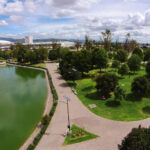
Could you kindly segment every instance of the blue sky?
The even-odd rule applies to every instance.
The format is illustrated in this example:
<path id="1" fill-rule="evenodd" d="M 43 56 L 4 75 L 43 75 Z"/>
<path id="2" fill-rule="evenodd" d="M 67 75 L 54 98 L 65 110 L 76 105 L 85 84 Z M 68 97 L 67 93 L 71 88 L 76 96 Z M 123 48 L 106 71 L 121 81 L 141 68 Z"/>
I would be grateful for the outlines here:
<path id="1" fill-rule="evenodd" d="M 26 35 L 31 35 L 35 38 L 50 38 L 83 39 L 86 33 L 93 39 L 99 39 L 102 31 L 109 28 L 112 32 L 114 41 L 116 39 L 123 40 L 128 32 L 131 33 L 131 38 L 141 42 L 150 42 L 150 0 L 0 0 L 0 37 L 22 38 Z"/>

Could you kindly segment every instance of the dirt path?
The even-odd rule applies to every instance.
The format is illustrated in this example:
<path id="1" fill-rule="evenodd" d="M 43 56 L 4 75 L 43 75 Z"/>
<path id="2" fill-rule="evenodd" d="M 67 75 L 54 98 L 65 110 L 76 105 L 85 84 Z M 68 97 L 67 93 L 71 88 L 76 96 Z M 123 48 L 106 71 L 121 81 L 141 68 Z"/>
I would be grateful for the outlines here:
<path id="1" fill-rule="evenodd" d="M 90 150 L 118 150 L 117 145 L 121 143 L 122 139 L 130 132 L 133 127 L 137 127 L 140 125 L 147 127 L 150 125 L 150 119 L 147 119 L 142 121 L 126 122 L 122 122 L 110 120 L 97 116 L 88 110 L 81 102 L 78 98 L 71 90 L 71 89 L 61 77 L 61 75 L 57 72 L 57 68 L 56 64 L 48 63 L 46 65 L 51 75 L 53 82 L 58 94 L 59 100 L 58 105 L 56 111 L 48 128 L 45 135 L 44 135 L 39 144 L 36 148 L 36 150 Z M 80 143 L 67 146 L 62 146 L 63 143 L 65 138 L 63 136 L 66 130 L 67 126 L 67 108 L 66 104 L 61 101 L 65 101 L 63 97 L 66 95 L 71 98 L 71 101 L 69 102 L 70 112 L 71 123 L 79 126 L 84 128 L 88 131 L 98 135 L 100 136 L 99 138 L 87 141 Z"/>

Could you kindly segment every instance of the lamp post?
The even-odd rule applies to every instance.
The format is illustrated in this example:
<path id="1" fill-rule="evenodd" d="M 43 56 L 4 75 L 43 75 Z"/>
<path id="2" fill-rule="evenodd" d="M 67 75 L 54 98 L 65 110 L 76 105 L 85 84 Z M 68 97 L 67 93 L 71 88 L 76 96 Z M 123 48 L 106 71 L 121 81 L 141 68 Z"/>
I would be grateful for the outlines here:
<path id="1" fill-rule="evenodd" d="M 70 127 L 70 122 L 69 109 L 69 103 L 68 103 L 71 99 L 69 97 L 65 96 L 63 97 L 66 99 L 67 103 L 67 108 L 68 120 L 68 128 L 70 133 L 71 125 Z"/>

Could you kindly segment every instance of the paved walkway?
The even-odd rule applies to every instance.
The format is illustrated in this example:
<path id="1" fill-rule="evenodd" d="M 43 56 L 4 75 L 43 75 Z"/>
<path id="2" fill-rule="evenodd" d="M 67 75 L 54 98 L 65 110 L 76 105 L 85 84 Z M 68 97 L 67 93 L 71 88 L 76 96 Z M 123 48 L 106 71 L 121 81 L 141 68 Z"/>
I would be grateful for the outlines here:
<path id="1" fill-rule="evenodd" d="M 87 109 L 81 102 L 78 98 L 71 90 L 66 83 L 61 77 L 61 75 L 57 72 L 57 68 L 56 64 L 48 63 L 46 65 L 52 77 L 53 82 L 58 94 L 59 100 L 58 105 L 56 111 L 48 128 L 45 135 L 44 135 L 39 144 L 36 148 L 36 150 L 118 150 L 117 145 L 121 143 L 122 139 L 130 132 L 133 127 L 137 127 L 141 124 L 142 126 L 147 127 L 150 125 L 150 119 L 142 120 L 144 121 L 128 122 L 124 122 L 114 121 L 99 117 L 94 114 Z M 66 130 L 67 126 L 67 108 L 66 104 L 61 101 L 65 101 L 64 100 L 63 96 L 66 95 L 71 98 L 71 101 L 69 102 L 71 123 L 79 126 L 84 128 L 88 131 L 98 135 L 101 137 L 95 139 L 67 146 L 62 146 L 63 143 L 65 138 L 63 136 Z"/>

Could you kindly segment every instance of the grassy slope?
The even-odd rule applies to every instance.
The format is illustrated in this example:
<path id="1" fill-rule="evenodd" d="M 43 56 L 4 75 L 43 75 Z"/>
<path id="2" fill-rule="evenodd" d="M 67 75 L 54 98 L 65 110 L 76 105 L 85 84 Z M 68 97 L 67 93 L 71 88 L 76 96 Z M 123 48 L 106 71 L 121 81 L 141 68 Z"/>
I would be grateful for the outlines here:
<path id="1" fill-rule="evenodd" d="M 142 101 L 138 101 L 133 99 L 131 100 L 123 100 L 121 101 L 121 105 L 115 106 L 107 106 L 111 104 L 114 99 L 114 97 L 110 98 L 107 100 L 100 100 L 99 95 L 96 91 L 95 87 L 95 83 L 91 78 L 87 78 L 87 79 L 78 80 L 76 89 L 78 94 L 78 96 L 83 103 L 85 105 L 94 113 L 105 118 L 121 121 L 130 121 L 141 120 L 150 117 L 150 115 L 146 114 L 145 115 L 142 111 L 142 108 L 146 106 L 150 106 L 150 98 L 143 98 Z M 125 89 L 128 94 L 130 93 L 130 89 L 131 85 L 132 82 L 135 77 L 145 75 L 145 70 L 143 66 L 140 71 L 138 71 L 136 75 L 132 75 L 129 79 L 129 76 L 125 76 L 125 78 L 124 79 L 120 79 L 119 82 L 120 86 Z M 93 109 L 91 109 L 89 108 L 89 104 L 96 104 L 97 107 Z M 95 71 L 93 71 L 89 73 L 91 74 L 95 74 Z"/>

